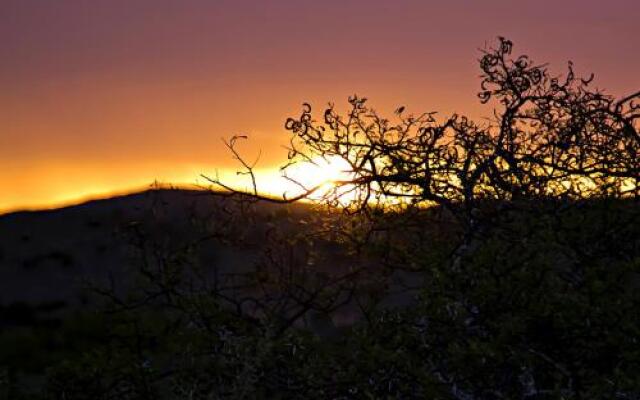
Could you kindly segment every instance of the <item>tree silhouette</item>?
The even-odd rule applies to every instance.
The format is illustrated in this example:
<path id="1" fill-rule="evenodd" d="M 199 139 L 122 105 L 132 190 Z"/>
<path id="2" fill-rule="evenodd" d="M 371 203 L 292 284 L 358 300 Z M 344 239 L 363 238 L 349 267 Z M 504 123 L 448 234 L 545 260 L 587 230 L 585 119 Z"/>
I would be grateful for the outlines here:
<path id="1" fill-rule="evenodd" d="M 381 323 L 379 313 L 367 318 L 371 331 L 383 336 L 403 332 L 401 346 L 427 346 L 421 360 L 423 371 L 453 398 L 478 398 L 637 397 L 640 392 L 636 378 L 640 362 L 633 344 L 639 335 L 636 283 L 639 249 L 638 212 L 640 161 L 640 91 L 618 99 L 592 88 L 594 76 L 576 77 L 571 61 L 564 76 L 552 75 L 545 64 L 536 64 L 527 55 L 514 56 L 512 42 L 500 37 L 496 46 L 482 51 L 479 101 L 494 105 L 493 117 L 479 124 L 459 114 L 440 119 L 435 112 L 410 115 L 402 105 L 390 119 L 381 116 L 362 97 L 350 96 L 348 112 L 341 114 L 332 103 L 317 121 L 306 102 L 299 117 L 288 118 L 284 128 L 291 132 L 288 161 L 282 168 L 285 178 L 291 165 L 340 158 L 349 165 L 346 178 L 316 197 L 322 186 L 305 187 L 303 182 L 296 182 L 303 192 L 294 197 L 271 198 L 254 192 L 241 193 L 213 178 L 211 183 L 248 198 L 287 203 L 307 198 L 343 213 L 345 224 L 333 218 L 331 235 L 378 259 L 389 271 L 415 271 L 422 276 L 420 305 Z M 367 286 L 375 271 L 359 273 L 357 285 Z M 404 329 L 425 324 L 420 336 Z M 415 382 L 421 379 L 402 375 L 401 382 Z M 228 144 L 238 158 L 233 139 Z M 413 388 L 408 393 L 425 393 Z"/>
<path id="2" fill-rule="evenodd" d="M 617 100 L 591 87 L 593 75 L 586 79 L 575 76 L 571 61 L 566 76 L 552 76 L 545 65 L 537 65 L 526 55 L 512 57 L 512 42 L 501 37 L 497 47 L 485 50 L 479 62 L 482 73 L 480 101 L 497 103 L 492 120 L 478 125 L 464 116 L 454 115 L 438 122 L 433 112 L 416 115 L 405 113 L 405 107 L 398 107 L 394 121 L 384 118 L 366 104 L 367 98 L 349 97 L 350 111 L 341 116 L 332 104 L 325 110 L 321 122 L 313 119 L 311 106 L 305 102 L 301 116 L 287 119 L 284 127 L 291 132 L 288 163 L 282 167 L 283 172 L 296 163 L 338 157 L 348 162 L 351 179 L 335 183 L 335 189 L 324 198 L 333 201 L 336 194 L 353 193 L 349 207 L 362 211 L 396 199 L 413 205 L 436 204 L 446 208 L 467 223 L 472 220 L 471 213 L 478 202 L 489 200 L 560 198 L 575 200 L 585 198 L 638 196 L 640 136 L 637 127 L 640 116 L 640 91 Z M 283 197 L 282 202 L 290 202 L 311 196 L 319 187 L 306 187 L 298 181 L 304 192 L 293 198 Z M 237 158 L 242 159 L 234 149 L 236 136 L 228 144 Z M 208 178 L 214 184 L 231 189 L 218 180 Z M 245 171 L 253 177 L 252 167 Z"/>
<path id="3" fill-rule="evenodd" d="M 206 226 L 201 239 L 186 243 L 162 236 L 155 240 L 141 223 L 129 227 L 140 258 L 132 294 L 96 289 L 110 301 L 111 331 L 97 355 L 52 371 L 50 383 L 53 398 L 86 398 L 86 393 L 103 398 L 308 398 L 312 399 L 393 398 L 475 399 L 640 398 L 640 289 L 639 124 L 640 92 L 617 99 L 592 88 L 593 77 L 577 78 L 570 62 L 565 76 L 556 76 L 526 56 L 512 56 L 512 42 L 500 37 L 496 46 L 481 53 L 481 102 L 494 104 L 493 118 L 478 124 L 459 114 L 440 119 L 434 112 L 412 115 L 400 106 L 391 120 L 378 115 L 362 97 L 349 97 L 349 110 L 343 115 L 331 104 L 317 121 L 309 104 L 304 104 L 301 115 L 284 122 L 290 136 L 288 160 L 282 168 L 284 175 L 296 164 L 341 158 L 349 167 L 344 179 L 327 186 L 307 187 L 291 178 L 302 190 L 297 196 L 276 198 L 259 193 L 253 163 L 245 160 L 235 148 L 240 135 L 224 142 L 252 181 L 252 190 L 244 193 L 217 179 L 208 178 L 213 186 L 227 191 L 214 194 L 230 201 L 216 208 L 205 222 L 195 215 L 193 220 Z M 196 248 L 211 241 L 232 243 L 242 253 L 258 243 L 262 246 L 250 268 L 224 273 L 226 265 L 200 265 L 192 261 Z M 315 211 L 287 209 L 278 217 L 262 208 L 267 203 L 294 203 L 305 198 L 320 206 Z M 333 316 L 342 306 L 357 309 L 360 320 L 345 328 L 335 326 Z M 388 301 L 392 296 L 404 296 L 401 305 Z"/>

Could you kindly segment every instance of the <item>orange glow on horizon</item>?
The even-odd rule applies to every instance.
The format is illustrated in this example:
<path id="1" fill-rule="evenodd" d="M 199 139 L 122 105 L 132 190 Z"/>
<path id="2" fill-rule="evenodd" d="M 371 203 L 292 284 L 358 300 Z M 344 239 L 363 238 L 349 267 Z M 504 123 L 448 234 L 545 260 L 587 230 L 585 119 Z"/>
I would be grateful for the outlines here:
<path id="1" fill-rule="evenodd" d="M 202 174 L 212 177 L 218 176 L 224 183 L 243 191 L 252 191 L 250 180 L 247 176 L 239 175 L 233 168 L 217 169 L 214 165 L 192 164 L 164 165 L 160 163 L 115 165 L 86 164 L 79 166 L 71 164 L 54 164 L 47 167 L 45 176 L 39 173 L 41 168 L 37 167 L 31 170 L 12 172 L 10 176 L 3 176 L 0 172 L 0 180 L 11 182 L 8 190 L 0 198 L 0 214 L 22 211 L 52 209 L 79 204 L 92 200 L 107 198 L 139 192 L 156 187 L 166 188 L 171 187 L 183 189 L 221 189 L 211 185 L 199 175 Z M 316 197 L 326 193 L 331 186 L 331 181 L 346 178 L 345 171 L 348 166 L 345 161 L 339 159 L 328 162 L 320 159 L 315 164 L 301 163 L 290 168 L 287 175 L 307 187 L 322 185 L 321 189 L 315 193 Z M 298 185 L 283 177 L 278 168 L 259 168 L 255 171 L 259 194 L 281 198 L 285 193 L 290 199 L 303 191 Z"/>
<path id="2" fill-rule="evenodd" d="M 169 165 L 129 163 L 110 165 L 95 163 L 61 164 L 52 162 L 45 167 L 39 166 L 11 171 L 0 171 L 0 180 L 6 188 L 0 197 L 0 214 L 16 211 L 50 209 L 72 205 L 95 199 L 111 197 L 149 189 L 155 182 L 185 187 L 193 186 L 197 174 L 204 170 L 204 166 L 193 165 L 173 166 Z"/>

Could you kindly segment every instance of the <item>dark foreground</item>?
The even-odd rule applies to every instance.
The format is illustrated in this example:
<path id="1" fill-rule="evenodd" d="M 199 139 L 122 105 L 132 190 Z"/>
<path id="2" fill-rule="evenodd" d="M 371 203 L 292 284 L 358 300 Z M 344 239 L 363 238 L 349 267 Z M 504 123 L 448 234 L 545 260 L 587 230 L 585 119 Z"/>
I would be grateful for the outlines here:
<path id="1" fill-rule="evenodd" d="M 486 206 L 479 212 L 494 213 L 489 226 L 470 239 L 449 215 L 435 209 L 405 218 L 401 215 L 382 216 L 375 221 L 328 213 L 303 205 L 285 206 L 262 203 L 240 203 L 223 197 L 180 191 L 154 191 L 51 211 L 0 216 L 0 399 L 412 398 L 475 399 L 640 398 L 640 209 L 636 200 L 596 201 L 561 204 L 533 203 L 517 208 Z"/>

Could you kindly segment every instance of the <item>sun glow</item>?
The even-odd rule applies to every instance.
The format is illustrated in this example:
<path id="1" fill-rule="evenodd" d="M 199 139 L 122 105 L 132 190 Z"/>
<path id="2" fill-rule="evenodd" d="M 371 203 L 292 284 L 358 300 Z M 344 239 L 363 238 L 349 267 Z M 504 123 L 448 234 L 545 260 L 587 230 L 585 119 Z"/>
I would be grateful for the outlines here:
<path id="1" fill-rule="evenodd" d="M 248 176 L 236 173 L 232 168 L 215 169 L 212 165 L 196 164 L 175 165 L 151 164 L 121 165 L 106 165 L 90 163 L 79 169 L 72 165 L 49 163 L 46 168 L 47 174 L 40 174 L 38 169 L 21 168 L 18 173 L 0 171 L 0 181 L 12 182 L 9 189 L 0 193 L 0 214 L 21 210 L 34 210 L 55 208 L 78 204 L 90 200 L 115 196 L 146 190 L 160 183 L 162 187 L 176 187 L 188 189 L 222 189 L 199 177 L 201 173 L 211 177 L 218 177 L 221 181 L 238 190 L 252 192 L 251 181 Z M 278 198 L 292 198 L 305 192 L 309 188 L 320 186 L 310 197 L 311 201 L 330 194 L 335 187 L 334 182 L 349 179 L 349 165 L 345 160 L 336 157 L 327 159 L 317 158 L 311 162 L 301 162 L 290 166 L 286 171 L 287 179 L 277 167 L 257 169 L 255 173 L 259 193 Z"/>
<path id="2" fill-rule="evenodd" d="M 259 171 L 256 173 L 257 189 L 261 193 L 281 198 L 291 199 L 315 188 L 308 198 L 310 200 L 317 200 L 331 196 L 339 197 L 341 201 L 349 200 L 349 184 L 340 188 L 339 182 L 348 181 L 352 175 L 350 166 L 347 161 L 339 157 L 317 157 L 310 161 L 303 161 L 293 164 L 282 170 Z"/>

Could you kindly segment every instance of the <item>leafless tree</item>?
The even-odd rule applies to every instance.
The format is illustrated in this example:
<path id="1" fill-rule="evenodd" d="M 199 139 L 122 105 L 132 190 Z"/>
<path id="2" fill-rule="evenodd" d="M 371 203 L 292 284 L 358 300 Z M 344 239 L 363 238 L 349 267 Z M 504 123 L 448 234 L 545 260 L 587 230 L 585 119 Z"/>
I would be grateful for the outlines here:
<path id="1" fill-rule="evenodd" d="M 350 110 L 342 116 L 331 103 L 324 111 L 321 120 L 314 119 L 311 106 L 305 102 L 300 117 L 287 119 L 284 128 L 291 132 L 288 162 L 281 168 L 286 178 L 288 169 L 298 163 L 331 162 L 337 158 L 344 160 L 349 167 L 344 180 L 333 182 L 333 187 L 314 200 L 347 213 L 368 216 L 384 212 L 415 210 L 434 205 L 440 206 L 456 218 L 466 234 L 459 248 L 468 249 L 479 231 L 490 225 L 496 211 L 522 201 L 576 200 L 598 198 L 637 198 L 640 194 L 640 135 L 638 131 L 640 116 L 640 91 L 618 99 L 592 88 L 594 75 L 587 78 L 576 77 L 571 61 L 564 76 L 553 76 L 545 64 L 536 64 L 526 55 L 512 56 L 512 41 L 500 37 L 497 46 L 483 51 L 479 63 L 481 71 L 481 91 L 477 94 L 481 102 L 495 104 L 493 116 L 480 124 L 458 114 L 439 119 L 436 113 L 409 114 L 400 106 L 392 119 L 384 118 L 366 104 L 368 99 L 356 96 L 349 97 Z M 257 199 L 287 203 L 312 198 L 323 186 L 308 187 L 295 180 L 302 192 L 294 197 L 275 198 L 258 193 L 252 164 L 244 161 L 235 149 L 236 136 L 226 143 L 254 183 L 252 192 L 243 194 Z M 239 192 L 220 180 L 204 176 L 214 185 L 235 193 Z"/>

